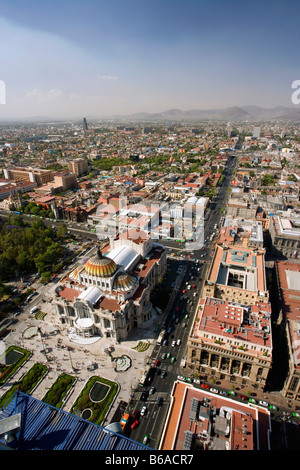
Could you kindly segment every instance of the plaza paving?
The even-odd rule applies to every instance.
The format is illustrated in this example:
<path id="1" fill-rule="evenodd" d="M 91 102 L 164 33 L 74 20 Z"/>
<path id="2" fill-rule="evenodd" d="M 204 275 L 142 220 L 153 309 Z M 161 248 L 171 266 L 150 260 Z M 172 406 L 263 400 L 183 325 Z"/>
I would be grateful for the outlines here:
<path id="1" fill-rule="evenodd" d="M 44 363 L 49 367 L 49 371 L 37 387 L 30 395 L 41 400 L 60 374 L 65 372 L 78 378 L 63 408 L 66 411 L 70 411 L 73 404 L 89 378 L 96 375 L 119 383 L 119 391 L 107 417 L 106 422 L 110 421 L 120 401 L 129 402 L 131 394 L 138 384 L 140 378 L 147 365 L 155 343 L 155 331 L 157 320 L 154 314 L 152 319 L 140 329 L 135 329 L 127 340 L 117 344 L 110 338 L 87 339 L 77 337 L 73 334 L 68 334 L 67 328 L 59 324 L 55 308 L 51 303 L 43 303 L 39 305 L 46 314 L 43 320 L 36 320 L 33 315 L 24 312 L 18 318 L 11 331 L 4 339 L 6 349 L 12 345 L 19 345 L 31 351 L 32 356 L 19 370 L 9 382 L 1 387 L 0 391 L 1 397 L 12 383 L 19 380 L 36 362 Z M 130 357 L 131 366 L 125 371 L 116 372 L 113 359 L 124 356 Z M 150 344 L 146 350 L 140 352 L 132 348 L 136 347 L 139 341 Z M 42 335 L 38 334 L 36 326 L 41 331 Z"/>

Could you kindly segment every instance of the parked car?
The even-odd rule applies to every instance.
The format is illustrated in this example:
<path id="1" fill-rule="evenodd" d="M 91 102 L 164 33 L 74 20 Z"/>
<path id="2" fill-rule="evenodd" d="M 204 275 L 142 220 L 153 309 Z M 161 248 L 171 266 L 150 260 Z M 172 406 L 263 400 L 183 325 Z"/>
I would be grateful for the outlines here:
<path id="1" fill-rule="evenodd" d="M 147 411 L 147 407 L 145 406 L 143 406 L 141 410 L 141 414 L 140 412 L 141 416 L 144 416 L 145 415 Z"/>
<path id="2" fill-rule="evenodd" d="M 149 391 L 150 396 L 151 395 L 155 393 L 155 388 L 156 387 L 152 386 Z"/>
<path id="3" fill-rule="evenodd" d="M 158 397 L 156 403 L 159 407 L 162 403 L 163 402 L 163 398 L 162 397 Z"/>
<path id="4" fill-rule="evenodd" d="M 176 343 L 178 346 L 181 344 L 181 340 L 179 338 Z"/>
<path id="5" fill-rule="evenodd" d="M 135 409 L 132 415 L 133 420 L 137 420 L 138 419 L 140 415 L 140 411 L 136 409 Z"/>
<path id="6" fill-rule="evenodd" d="M 143 444 L 146 445 L 148 441 L 149 437 L 147 434 L 146 434 L 143 439 Z"/>
<path id="7" fill-rule="evenodd" d="M 161 378 L 165 378 L 166 376 L 166 371 L 164 370 L 162 370 L 160 376 Z"/>
<path id="8" fill-rule="evenodd" d="M 210 388 L 210 391 L 213 393 L 218 393 L 218 390 L 214 388 Z"/>

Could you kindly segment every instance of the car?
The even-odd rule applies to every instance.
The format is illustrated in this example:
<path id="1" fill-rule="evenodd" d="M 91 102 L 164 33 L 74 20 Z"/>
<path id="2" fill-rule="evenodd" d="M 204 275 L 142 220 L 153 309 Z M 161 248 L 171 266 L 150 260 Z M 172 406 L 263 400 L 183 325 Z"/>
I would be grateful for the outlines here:
<path id="1" fill-rule="evenodd" d="M 178 380 L 183 380 L 184 382 L 185 378 L 183 376 L 179 375 L 177 377 Z"/>
<path id="2" fill-rule="evenodd" d="M 185 380 L 186 382 L 191 383 L 192 383 L 192 379 L 190 377 L 186 377 Z"/>
<path id="3" fill-rule="evenodd" d="M 144 390 L 141 395 L 141 400 L 146 401 L 148 397 L 148 393 L 150 393 L 146 390 Z"/>
<path id="4" fill-rule="evenodd" d="M 256 400 L 252 398 L 249 398 L 249 402 L 255 404 L 256 404 Z"/>
<path id="5" fill-rule="evenodd" d="M 166 356 L 168 358 L 172 355 L 168 352 Z"/>
<path id="6" fill-rule="evenodd" d="M 163 353 L 161 357 L 163 360 L 166 358 L 166 353 Z"/>
<path id="7" fill-rule="evenodd" d="M 156 366 L 160 365 L 159 364 L 159 360 L 157 359 L 154 364 Z"/>
<path id="8" fill-rule="evenodd" d="M 193 379 L 193 382 L 197 384 L 200 384 L 200 380 L 198 379 Z"/>
<path id="9" fill-rule="evenodd" d="M 162 370 L 160 376 L 161 378 L 165 378 L 166 376 L 166 370 Z"/>
<path id="10" fill-rule="evenodd" d="M 201 386 L 202 388 L 209 389 L 209 385 L 208 385 L 204 383 L 202 383 Z"/>
<path id="11" fill-rule="evenodd" d="M 178 338 L 176 344 L 179 346 L 181 344 L 181 340 L 179 339 Z"/>
<path id="12" fill-rule="evenodd" d="M 138 419 L 140 415 L 140 411 L 137 409 L 135 409 L 132 415 L 133 420 L 137 420 Z"/>
<path id="13" fill-rule="evenodd" d="M 293 412 L 292 415 L 294 417 L 300 417 L 300 414 L 296 412 Z"/>
<path id="14" fill-rule="evenodd" d="M 151 395 L 155 393 L 155 388 L 156 387 L 152 386 L 149 391 L 150 396 Z"/>
<path id="15" fill-rule="evenodd" d="M 156 403 L 159 407 L 162 403 L 163 401 L 163 399 L 160 395 L 157 399 Z"/>
<path id="16" fill-rule="evenodd" d="M 267 402 L 262 400 L 260 400 L 259 403 L 259 405 L 267 407 L 269 406 Z"/>
<path id="17" fill-rule="evenodd" d="M 174 363 L 175 362 L 175 358 L 173 355 L 171 358 L 171 363 Z"/>
<path id="18" fill-rule="evenodd" d="M 218 390 L 214 388 L 210 388 L 210 390 L 209 388 L 210 392 L 214 393 L 218 393 L 219 391 Z"/>
<path id="19" fill-rule="evenodd" d="M 139 422 L 140 421 L 136 420 L 132 423 L 131 428 L 132 429 L 134 429 L 138 426 Z"/>
<path id="20" fill-rule="evenodd" d="M 146 445 L 149 439 L 149 436 L 146 434 L 143 439 L 143 444 Z"/>
<path id="21" fill-rule="evenodd" d="M 169 342 L 165 339 L 163 342 L 163 346 L 166 346 L 168 343 Z"/>
<path id="22" fill-rule="evenodd" d="M 278 410 L 278 409 L 279 408 L 274 405 L 270 405 L 270 407 L 269 405 L 270 409 L 275 410 L 275 411 Z"/>
<path id="23" fill-rule="evenodd" d="M 143 406 L 141 410 L 141 414 L 140 412 L 141 416 L 144 416 L 145 415 L 147 411 L 147 407 L 145 406 Z"/>
<path id="24" fill-rule="evenodd" d="M 219 393 L 221 395 L 227 395 L 227 392 L 224 390 L 220 390 Z"/>
<path id="25" fill-rule="evenodd" d="M 239 398 L 244 401 L 247 399 L 244 395 L 239 394 Z"/>
<path id="26" fill-rule="evenodd" d="M 235 395 L 237 394 L 233 391 L 231 390 L 227 392 L 229 393 L 227 394 L 231 395 Z"/>
<path id="27" fill-rule="evenodd" d="M 175 340 L 173 340 L 171 345 L 173 346 L 171 347 L 174 347 L 176 343 Z"/>

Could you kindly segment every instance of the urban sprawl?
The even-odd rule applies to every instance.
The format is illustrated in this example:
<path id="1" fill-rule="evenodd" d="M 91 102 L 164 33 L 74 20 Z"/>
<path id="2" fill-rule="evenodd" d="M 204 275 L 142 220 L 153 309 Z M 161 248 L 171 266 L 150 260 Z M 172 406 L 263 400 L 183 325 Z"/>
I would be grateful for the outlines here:
<path id="1" fill-rule="evenodd" d="M 162 122 L 91 121 L 84 118 L 79 122 L 6 123 L 0 125 L 0 403 L 0 446 L 57 449 L 58 443 L 49 436 L 55 429 L 52 413 L 60 413 L 66 436 L 59 448 L 197 451 L 202 450 L 272 450 L 298 449 L 300 426 L 300 124 L 285 121 L 251 122 Z M 39 408 L 39 419 L 31 422 L 22 413 Z M 19 425 L 9 427 L 18 407 L 22 410 Z"/>

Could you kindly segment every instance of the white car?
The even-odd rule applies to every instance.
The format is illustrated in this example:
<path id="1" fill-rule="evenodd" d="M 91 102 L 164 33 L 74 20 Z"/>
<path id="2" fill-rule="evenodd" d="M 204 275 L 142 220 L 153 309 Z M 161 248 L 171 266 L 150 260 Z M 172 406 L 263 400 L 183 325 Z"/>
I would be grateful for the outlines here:
<path id="1" fill-rule="evenodd" d="M 141 416 L 144 416 L 147 410 L 147 407 L 145 406 L 143 406 L 141 410 L 141 414 L 140 412 Z"/>
<path id="2" fill-rule="evenodd" d="M 268 407 L 268 403 L 265 401 L 260 400 L 259 403 L 259 404 L 263 406 Z"/>
<path id="3" fill-rule="evenodd" d="M 181 344 L 181 340 L 179 338 L 176 343 L 178 346 Z"/>
<path id="4" fill-rule="evenodd" d="M 210 388 L 209 390 L 213 393 L 219 393 L 219 391 L 218 390 L 214 388 Z"/>
<path id="5" fill-rule="evenodd" d="M 171 345 L 173 346 L 171 347 L 174 347 L 176 343 L 175 340 L 173 340 Z"/>

